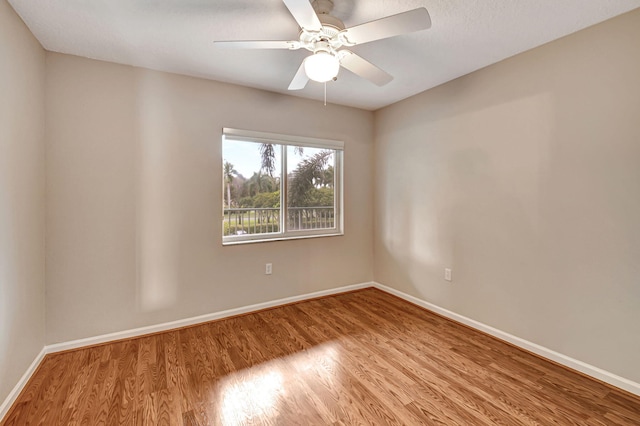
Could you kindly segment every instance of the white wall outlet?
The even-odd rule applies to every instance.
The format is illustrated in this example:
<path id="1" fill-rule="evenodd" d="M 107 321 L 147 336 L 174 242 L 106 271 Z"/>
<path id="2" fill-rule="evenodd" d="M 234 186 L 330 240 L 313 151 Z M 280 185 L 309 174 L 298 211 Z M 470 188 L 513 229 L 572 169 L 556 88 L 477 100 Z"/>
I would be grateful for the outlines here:
<path id="1" fill-rule="evenodd" d="M 272 273 L 272 263 L 267 263 L 265 266 L 265 274 L 267 275 L 271 275 Z"/>
<path id="2" fill-rule="evenodd" d="M 452 270 L 449 268 L 445 268 L 444 275 L 444 279 L 447 281 L 452 281 Z"/>

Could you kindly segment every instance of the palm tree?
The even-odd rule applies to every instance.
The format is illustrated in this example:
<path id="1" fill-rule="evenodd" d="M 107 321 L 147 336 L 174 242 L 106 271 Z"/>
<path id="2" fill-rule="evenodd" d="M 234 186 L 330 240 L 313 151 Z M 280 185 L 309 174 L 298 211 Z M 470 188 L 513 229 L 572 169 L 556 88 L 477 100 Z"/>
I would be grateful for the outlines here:
<path id="1" fill-rule="evenodd" d="M 274 145 L 269 143 L 262 143 L 260 147 L 261 161 L 261 170 L 266 171 L 269 176 L 273 176 L 273 172 L 275 171 L 275 166 L 276 156 L 275 152 Z M 300 146 L 295 146 L 293 151 L 297 154 L 302 155 L 304 151 L 304 148 Z"/>
<path id="2" fill-rule="evenodd" d="M 262 143 L 260 147 L 261 160 L 261 164 L 262 170 L 266 171 L 269 176 L 273 176 L 273 172 L 275 171 L 275 150 L 273 144 L 267 143 Z"/>
<path id="3" fill-rule="evenodd" d="M 288 205 L 297 207 L 305 205 L 313 189 L 317 187 L 326 186 L 326 182 L 328 169 L 327 165 L 333 154 L 332 150 L 325 150 L 319 152 L 312 156 L 301 161 L 292 173 L 292 178 L 288 190 Z"/>
<path id="4" fill-rule="evenodd" d="M 230 162 L 226 161 L 224 163 L 223 173 L 227 191 L 227 207 L 231 209 L 231 185 L 233 181 L 235 176 L 237 176 L 238 172 Z"/>

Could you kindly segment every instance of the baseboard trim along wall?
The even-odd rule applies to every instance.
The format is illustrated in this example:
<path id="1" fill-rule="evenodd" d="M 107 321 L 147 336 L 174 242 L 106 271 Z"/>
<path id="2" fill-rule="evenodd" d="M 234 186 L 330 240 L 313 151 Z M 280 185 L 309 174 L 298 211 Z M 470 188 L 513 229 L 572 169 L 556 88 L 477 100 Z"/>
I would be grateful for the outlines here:
<path id="1" fill-rule="evenodd" d="M 370 287 L 376 288 L 443 316 L 488 334 L 545 358 L 634 394 L 640 396 L 640 384 L 523 339 L 461 315 L 379 283 L 375 282 L 367 282 L 274 300 L 266 302 L 169 322 L 66 342 L 53 344 L 45 346 L 37 356 L 11 392 L 0 406 L 0 422 L 3 419 L 44 358 L 48 354 L 146 335 L 207 322 L 261 310 L 293 303 Z"/>
<path id="2" fill-rule="evenodd" d="M 627 391 L 633 394 L 640 396 L 640 384 L 619 376 L 607 371 L 575 359 L 542 346 L 510 334 L 443 308 L 413 296 L 376 282 L 374 287 L 417 305 L 435 313 L 483 332 L 547 359 L 616 387 Z"/>
<path id="3" fill-rule="evenodd" d="M 0 406 L 0 422 L 2 421 L 28 382 L 31 377 L 40 365 L 46 354 L 46 345 L 35 358 L 18 382 Z"/>
<path id="4" fill-rule="evenodd" d="M 356 290 L 374 286 L 374 282 L 366 282 L 294 296 L 251 305 L 179 320 L 133 329 L 60 343 L 52 344 L 46 346 L 46 353 L 54 353 L 119 340 L 180 328 L 225 318 L 261 310 L 297 302 Z"/>

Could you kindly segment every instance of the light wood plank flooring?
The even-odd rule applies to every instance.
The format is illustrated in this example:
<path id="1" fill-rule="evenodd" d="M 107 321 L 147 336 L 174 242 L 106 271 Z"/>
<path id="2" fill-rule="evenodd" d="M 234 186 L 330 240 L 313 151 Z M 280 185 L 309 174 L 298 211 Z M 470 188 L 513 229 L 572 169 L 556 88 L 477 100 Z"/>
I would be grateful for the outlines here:
<path id="1" fill-rule="evenodd" d="M 102 425 L 219 425 L 270 424 L 286 425 L 341 424 L 528 425 L 640 425 L 640 399 L 567 370 L 490 337 L 450 321 L 376 289 L 365 290 L 308 301 L 164 333 L 47 356 L 4 421 L 3 425 Z"/>

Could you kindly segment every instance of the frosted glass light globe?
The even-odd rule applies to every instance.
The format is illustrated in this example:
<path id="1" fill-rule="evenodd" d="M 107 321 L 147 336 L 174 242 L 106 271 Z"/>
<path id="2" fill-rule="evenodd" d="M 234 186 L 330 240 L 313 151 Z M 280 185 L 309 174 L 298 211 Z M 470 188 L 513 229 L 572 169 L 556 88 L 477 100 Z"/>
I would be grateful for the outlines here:
<path id="1" fill-rule="evenodd" d="M 340 64 L 337 58 L 328 52 L 320 51 L 306 58 L 304 65 L 305 71 L 309 78 L 317 82 L 326 82 L 336 77 L 339 70 Z"/>

